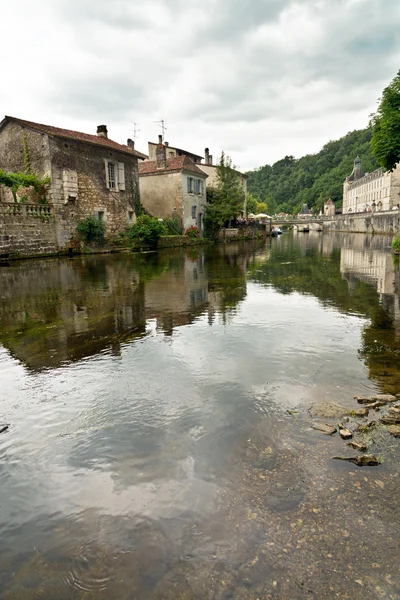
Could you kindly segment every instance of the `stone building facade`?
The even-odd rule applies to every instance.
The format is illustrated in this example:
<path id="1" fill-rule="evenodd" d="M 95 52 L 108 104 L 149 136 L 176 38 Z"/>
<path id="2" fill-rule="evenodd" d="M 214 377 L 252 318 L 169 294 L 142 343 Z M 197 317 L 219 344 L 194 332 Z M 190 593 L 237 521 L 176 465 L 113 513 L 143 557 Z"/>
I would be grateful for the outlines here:
<path id="1" fill-rule="evenodd" d="M 343 190 L 343 206 L 342 210 L 343 214 L 369 212 L 386 211 L 400 208 L 400 167 L 395 168 L 393 172 L 385 172 L 381 169 L 377 169 L 371 173 L 365 173 L 362 169 L 360 157 L 357 157 L 354 162 L 354 167 L 352 173 L 345 179 Z"/>
<path id="2" fill-rule="evenodd" d="M 324 204 L 324 216 L 334 216 L 335 214 L 335 205 L 331 198 L 329 198 Z"/>
<path id="3" fill-rule="evenodd" d="M 108 233 L 113 234 L 123 229 L 129 222 L 134 220 L 135 206 L 139 199 L 138 159 L 143 159 L 147 156 L 136 151 L 133 142 L 129 139 L 126 146 L 115 142 L 108 138 L 107 127 L 103 125 L 98 127 L 97 136 L 31 122 L 6 116 L 0 124 L 0 166 L 5 172 L 26 171 L 27 160 L 32 171 L 41 178 L 49 176 L 50 180 L 46 196 L 54 223 L 57 247 L 61 250 L 67 246 L 80 220 L 91 215 L 106 223 Z M 9 189 L 2 187 L 0 193 L 0 203 L 12 203 L 13 199 Z M 0 214 L 12 216 L 0 206 Z M 22 218 L 25 214 L 24 210 L 18 217 Z"/>
<path id="4" fill-rule="evenodd" d="M 184 229 L 194 225 L 203 230 L 203 220 L 206 201 L 206 183 L 207 175 L 186 155 L 168 157 L 168 146 L 160 140 L 156 150 L 155 160 L 148 160 L 139 164 L 139 181 L 141 202 L 147 212 L 153 216 L 164 219 L 171 218 L 176 218 L 181 221 Z"/>

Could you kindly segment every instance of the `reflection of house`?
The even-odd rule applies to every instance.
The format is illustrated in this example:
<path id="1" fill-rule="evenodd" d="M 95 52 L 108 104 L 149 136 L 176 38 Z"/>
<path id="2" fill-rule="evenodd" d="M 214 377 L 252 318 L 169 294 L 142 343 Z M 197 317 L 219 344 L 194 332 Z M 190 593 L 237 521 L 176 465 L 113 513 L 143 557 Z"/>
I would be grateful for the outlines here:
<path id="1" fill-rule="evenodd" d="M 399 206 L 400 202 L 400 169 L 396 168 L 392 173 L 378 169 L 370 173 L 365 174 L 362 169 L 360 157 L 357 157 L 354 162 L 354 167 L 352 173 L 346 179 L 344 183 L 343 194 L 343 214 L 352 213 L 380 211 L 387 211 Z"/>
<path id="2" fill-rule="evenodd" d="M 56 208 L 55 216 L 62 215 L 63 224 L 69 225 L 82 218 L 92 215 L 105 221 L 110 232 L 123 229 L 127 222 L 133 219 L 135 200 L 138 196 L 138 158 L 142 159 L 146 156 L 136 151 L 132 140 L 128 140 L 126 146 L 108 139 L 107 127 L 103 124 L 97 128 L 97 135 L 87 134 L 31 122 L 6 116 L 0 124 L 0 165 L 6 171 L 25 171 L 28 165 L 38 177 L 50 176 L 50 185 L 47 193 L 48 199 Z M 0 192 L 0 200 L 12 203 L 13 199 L 8 189 L 3 188 Z M 59 226 L 59 235 L 63 235 L 63 227 Z"/>
<path id="3" fill-rule="evenodd" d="M 331 198 L 330 198 L 325 202 L 324 207 L 324 216 L 334 216 L 335 214 L 335 205 Z"/>
<path id="4" fill-rule="evenodd" d="M 140 190 L 141 201 L 146 210 L 152 215 L 161 218 L 177 218 L 181 220 L 185 229 L 195 224 L 202 232 L 204 209 L 206 202 L 206 187 L 205 183 L 207 176 L 192 159 L 195 155 L 182 154 L 183 151 L 170 147 L 162 141 L 161 135 L 155 151 L 153 145 L 149 143 L 149 156 L 154 159 L 139 163 Z"/>

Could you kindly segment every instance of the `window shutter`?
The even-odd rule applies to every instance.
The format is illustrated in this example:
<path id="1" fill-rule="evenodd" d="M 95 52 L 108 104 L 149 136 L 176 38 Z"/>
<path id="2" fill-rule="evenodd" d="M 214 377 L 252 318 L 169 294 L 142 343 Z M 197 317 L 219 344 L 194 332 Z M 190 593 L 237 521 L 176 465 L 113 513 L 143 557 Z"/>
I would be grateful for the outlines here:
<path id="1" fill-rule="evenodd" d="M 119 190 L 125 190 L 125 178 L 124 163 L 119 162 L 118 165 L 118 186 Z"/>
<path id="2" fill-rule="evenodd" d="M 191 191 L 191 179 L 189 176 L 187 179 L 187 192 L 190 193 Z"/>

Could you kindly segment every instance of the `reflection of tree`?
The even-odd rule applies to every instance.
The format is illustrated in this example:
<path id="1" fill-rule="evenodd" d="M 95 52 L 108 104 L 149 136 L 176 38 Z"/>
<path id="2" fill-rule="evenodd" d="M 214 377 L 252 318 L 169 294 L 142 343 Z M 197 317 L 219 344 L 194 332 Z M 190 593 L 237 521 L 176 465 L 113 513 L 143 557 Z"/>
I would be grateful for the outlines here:
<path id="1" fill-rule="evenodd" d="M 383 250 L 373 249 L 374 270 L 370 264 L 371 242 L 360 237 L 354 239 L 357 246 L 362 243 L 367 246 L 366 263 L 360 265 L 358 273 L 354 267 L 348 265 L 344 276 L 340 269 L 341 249 L 333 246 L 328 257 L 315 247 L 300 248 L 289 239 L 283 253 L 279 247 L 272 248 L 269 260 L 263 264 L 257 263 L 250 265 L 248 272 L 249 279 L 264 285 L 271 285 L 284 295 L 295 292 L 312 295 L 320 300 L 322 304 L 333 306 L 344 313 L 351 314 L 355 313 L 367 317 L 371 323 L 364 328 L 362 346 L 360 350 L 360 356 L 368 367 L 371 378 L 378 380 L 382 388 L 392 392 L 400 390 L 400 332 L 396 328 L 400 313 L 399 299 L 397 294 L 379 294 L 376 288 L 387 276 L 386 271 L 378 279 L 375 272 L 378 259 L 376 255 L 380 252 L 386 257 Z M 399 290 L 399 270 L 397 265 L 395 274 L 394 290 Z M 337 242 L 350 246 L 352 241 L 348 238 L 338 238 Z M 387 261 L 382 259 L 383 268 L 389 269 Z"/>
<path id="2" fill-rule="evenodd" d="M 236 245 L 221 245 L 206 251 L 206 264 L 207 270 L 210 301 L 209 318 L 211 324 L 213 320 L 213 312 L 217 311 L 221 313 L 224 319 L 236 308 L 239 302 L 243 301 L 246 296 L 246 271 L 248 260 L 253 251 L 248 245 L 241 246 Z"/>

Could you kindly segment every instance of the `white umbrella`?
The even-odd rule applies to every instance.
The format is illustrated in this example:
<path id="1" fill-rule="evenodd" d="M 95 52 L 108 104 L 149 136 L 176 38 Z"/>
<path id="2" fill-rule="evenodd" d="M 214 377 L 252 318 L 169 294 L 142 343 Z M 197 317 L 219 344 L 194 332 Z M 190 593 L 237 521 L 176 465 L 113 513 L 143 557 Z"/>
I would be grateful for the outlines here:
<path id="1" fill-rule="evenodd" d="M 270 218 L 267 214 L 261 213 L 260 213 L 255 216 L 256 219 L 266 218 Z"/>
<path id="2" fill-rule="evenodd" d="M 249 215 L 248 213 L 248 218 L 252 219 L 256 218 L 256 215 L 252 213 L 250 213 Z"/>

